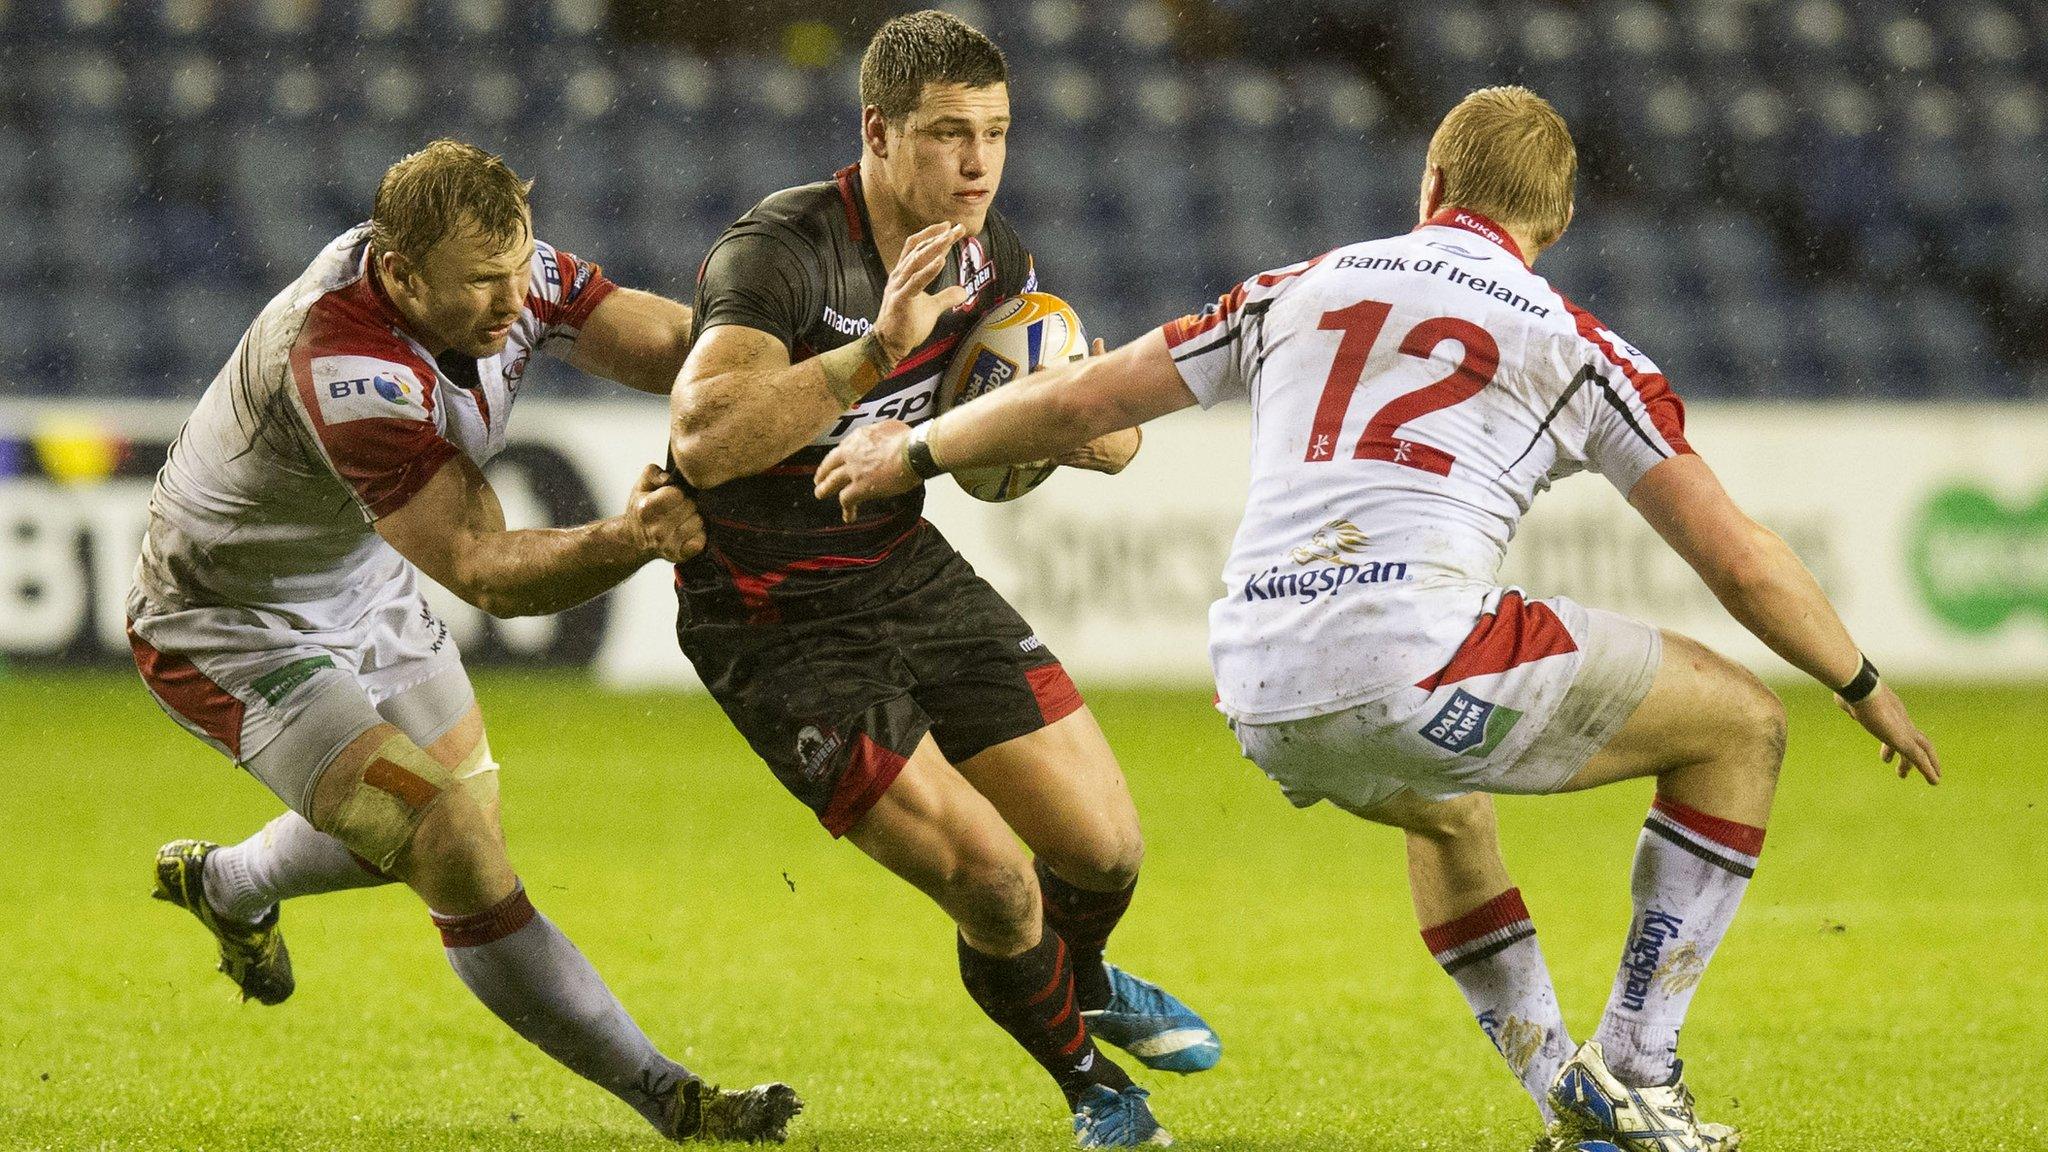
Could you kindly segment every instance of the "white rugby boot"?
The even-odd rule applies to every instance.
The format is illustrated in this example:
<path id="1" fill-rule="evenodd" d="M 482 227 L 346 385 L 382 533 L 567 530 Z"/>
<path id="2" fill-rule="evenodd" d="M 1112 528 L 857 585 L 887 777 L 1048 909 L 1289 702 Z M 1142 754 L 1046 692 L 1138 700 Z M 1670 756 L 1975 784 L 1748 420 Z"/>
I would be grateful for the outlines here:
<path id="1" fill-rule="evenodd" d="M 1626 1152 L 1733 1152 L 1740 1147 L 1740 1131 L 1724 1125 L 1699 1123 L 1692 1095 L 1677 1073 L 1668 1085 L 1635 1088 L 1621 1083 L 1607 1066 L 1599 1043 L 1590 1040 L 1581 1046 L 1559 1073 L 1550 1090 L 1550 1101 L 1559 1118 L 1590 1137 L 1604 1138 Z"/>

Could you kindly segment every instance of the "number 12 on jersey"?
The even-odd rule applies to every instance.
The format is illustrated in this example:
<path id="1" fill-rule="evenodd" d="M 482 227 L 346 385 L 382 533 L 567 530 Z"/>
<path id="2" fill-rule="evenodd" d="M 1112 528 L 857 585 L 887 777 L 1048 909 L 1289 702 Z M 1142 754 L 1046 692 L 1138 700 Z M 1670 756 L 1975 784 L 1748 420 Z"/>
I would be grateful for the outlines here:
<path id="1" fill-rule="evenodd" d="M 1429 413 L 1461 403 L 1482 391 L 1498 371 L 1499 357 L 1497 342 L 1479 326 L 1457 317 L 1434 317 L 1418 323 L 1400 340 L 1399 353 L 1427 360 L 1444 341 L 1458 341 L 1463 355 L 1450 374 L 1426 386 L 1395 397 L 1372 415 L 1352 453 L 1353 459 L 1386 461 L 1443 476 L 1449 473 L 1455 456 L 1436 447 L 1398 437 L 1400 427 Z M 1335 359 L 1314 415 L 1305 457 L 1309 463 L 1334 460 L 1336 444 L 1371 349 L 1381 334 L 1393 306 L 1388 303 L 1368 300 L 1323 314 L 1317 328 L 1342 333 Z"/>

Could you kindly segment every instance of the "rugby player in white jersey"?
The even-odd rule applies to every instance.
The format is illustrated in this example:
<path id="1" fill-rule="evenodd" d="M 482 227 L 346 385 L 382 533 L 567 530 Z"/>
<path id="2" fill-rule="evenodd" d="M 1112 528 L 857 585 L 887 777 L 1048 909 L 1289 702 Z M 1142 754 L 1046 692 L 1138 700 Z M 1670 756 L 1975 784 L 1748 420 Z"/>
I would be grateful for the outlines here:
<path id="1" fill-rule="evenodd" d="M 294 990 L 277 907 L 286 898 L 399 880 L 425 901 L 456 973 L 493 1013 L 561 1063 L 622 1098 L 668 1137 L 779 1140 L 800 1105 L 786 1084 L 722 1093 L 658 1051 L 567 937 L 535 911 L 507 856 L 498 819 L 497 765 L 452 637 L 421 596 L 420 572 L 497 616 L 557 613 L 609 589 L 651 560 L 684 561 L 703 548 L 702 526 L 688 497 L 650 466 L 618 515 L 568 529 L 509 530 L 481 466 L 506 445 L 506 426 L 532 355 L 549 350 L 581 369 L 651 393 L 665 393 L 682 361 L 693 318 L 684 305 L 614 285 L 598 267 L 533 238 L 525 184 L 497 156 L 445 139 L 395 163 L 381 180 L 370 221 L 345 232 L 259 314 L 175 441 L 151 497 L 148 531 L 127 606 L 136 665 L 170 717 L 254 775 L 290 809 L 249 840 L 231 847 L 181 839 L 158 850 L 155 896 L 190 910 L 218 939 L 222 969 L 249 998 L 275 1005 Z"/>
<path id="2" fill-rule="evenodd" d="M 1842 707 L 1882 743 L 1882 759 L 1938 782 L 1937 757 L 1790 548 L 1739 510 L 1685 440 L 1683 407 L 1651 360 L 1558 293 L 1529 267 L 1570 220 L 1576 154 L 1565 122 L 1536 94 L 1514 87 L 1475 91 L 1445 118 L 1431 141 L 1414 232 L 1343 248 L 1245 281 L 1204 314 L 1175 321 L 1108 355 L 1049 371 L 918 428 L 881 424 L 857 432 L 820 465 L 816 491 L 850 509 L 953 468 L 1033 460 L 1177 409 L 1244 396 L 1254 409 L 1251 493 L 1210 621 L 1219 700 L 1245 751 L 1300 807 L 1323 801 L 1406 830 L 1412 889 L 1425 940 L 1552 1125 L 1539 1147 L 1600 1140 L 1636 1152 L 1734 1148 L 1740 1134 L 1696 1119 L 1676 1053 L 1679 1025 L 1758 860 L 1786 737 L 1785 709 L 1754 675 L 1687 638 L 1561 598 L 1533 599 L 1496 581 L 1509 538 L 1539 491 L 1578 470 L 1599 471 L 1697 572 L 1739 621 L 1789 662 L 1836 691 Z M 1658 782 L 1632 870 L 1634 910 L 1611 997 L 1592 1042 L 1573 1048 L 1527 912 L 1500 859 L 1489 793 L 1562 793 L 1648 775 Z"/>

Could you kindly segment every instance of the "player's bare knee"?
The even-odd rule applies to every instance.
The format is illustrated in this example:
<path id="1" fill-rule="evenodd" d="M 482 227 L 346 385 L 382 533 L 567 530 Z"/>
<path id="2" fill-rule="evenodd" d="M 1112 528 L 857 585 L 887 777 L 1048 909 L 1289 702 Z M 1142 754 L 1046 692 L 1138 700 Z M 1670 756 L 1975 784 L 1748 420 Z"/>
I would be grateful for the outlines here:
<path id="1" fill-rule="evenodd" d="M 963 860 L 949 878 L 948 885 L 957 895 L 948 903 L 967 936 L 977 943 L 1002 947 L 1025 947 L 1041 918 L 1040 897 L 1035 877 L 1019 855 L 1017 859 L 979 857 Z"/>
<path id="2" fill-rule="evenodd" d="M 1135 883 L 1142 865 L 1145 848 L 1141 833 L 1133 827 L 1128 829 L 1115 829 L 1076 844 L 1064 845 L 1041 852 L 1041 858 L 1054 874 L 1072 885 L 1089 890 L 1109 892 L 1120 891 Z"/>
<path id="3" fill-rule="evenodd" d="M 1775 780 L 1786 751 L 1788 731 L 1787 711 L 1781 699 L 1757 677 L 1746 669 L 1737 669 L 1742 687 L 1742 702 L 1738 715 L 1745 761 L 1759 773 Z"/>
<path id="4" fill-rule="evenodd" d="M 1401 828 L 1409 834 L 1441 847 L 1488 842 L 1494 835 L 1494 816 L 1490 797 L 1480 793 L 1471 793 L 1439 801 L 1417 801 L 1379 810 L 1367 818 Z"/>

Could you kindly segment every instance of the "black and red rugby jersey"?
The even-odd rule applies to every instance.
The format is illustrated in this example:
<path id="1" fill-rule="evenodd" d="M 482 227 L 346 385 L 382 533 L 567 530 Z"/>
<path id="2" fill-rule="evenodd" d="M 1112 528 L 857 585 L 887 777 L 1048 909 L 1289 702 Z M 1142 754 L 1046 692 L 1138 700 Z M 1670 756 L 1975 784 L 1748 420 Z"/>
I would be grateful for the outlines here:
<path id="1" fill-rule="evenodd" d="M 859 604 L 890 578 L 892 553 L 921 523 L 924 489 L 863 505 L 856 524 L 843 524 L 837 502 L 813 496 L 814 469 L 834 444 L 861 425 L 893 418 L 917 424 L 934 416 L 940 378 L 958 341 L 998 302 L 1037 287 L 1033 261 L 1008 221 L 991 209 L 981 234 L 958 243 L 931 290 L 963 283 L 972 293 L 963 305 L 941 317 L 929 338 L 905 357 L 894 372 L 797 451 L 764 472 L 691 493 L 705 522 L 708 545 L 703 555 L 678 568 L 678 587 L 692 618 L 772 621 L 791 611 L 810 617 Z M 700 270 L 695 305 L 697 334 L 725 323 L 766 331 L 784 342 L 794 363 L 850 343 L 870 330 L 888 280 L 868 222 L 857 166 L 847 166 L 830 180 L 780 191 L 762 201 L 719 236 Z"/>

